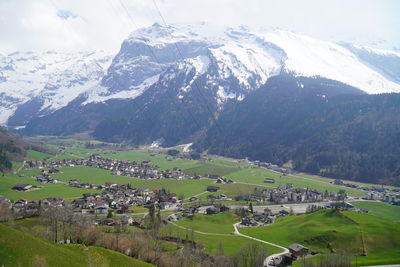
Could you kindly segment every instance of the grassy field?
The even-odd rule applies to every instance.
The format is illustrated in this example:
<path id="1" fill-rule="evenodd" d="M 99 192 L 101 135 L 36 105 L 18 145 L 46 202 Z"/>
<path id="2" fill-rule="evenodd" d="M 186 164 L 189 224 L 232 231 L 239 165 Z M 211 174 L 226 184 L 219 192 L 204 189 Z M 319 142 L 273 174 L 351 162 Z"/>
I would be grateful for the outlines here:
<path id="1" fill-rule="evenodd" d="M 77 198 L 81 197 L 83 193 L 88 193 L 101 192 L 97 190 L 76 188 L 67 186 L 61 183 L 53 184 L 41 184 L 37 182 L 29 176 L 24 177 L 20 177 L 17 175 L 11 174 L 7 174 L 4 176 L 0 176 L 0 194 L 6 197 L 11 200 L 17 200 L 22 198 L 30 200 L 37 200 L 42 199 L 48 197 L 61 197 L 65 199 L 70 199 Z M 12 187 L 18 183 L 22 183 L 34 185 L 41 187 L 38 189 L 26 192 L 20 192 L 12 190 Z"/>
<path id="2" fill-rule="evenodd" d="M 128 160 L 138 162 L 145 160 L 151 160 L 151 165 L 157 165 L 163 170 L 167 169 L 171 169 L 175 167 L 179 167 L 183 169 L 186 169 L 194 167 L 199 163 L 195 160 L 190 160 L 175 158 L 168 156 L 164 154 L 155 154 L 154 156 L 150 156 L 151 152 L 150 154 L 147 150 L 132 150 L 128 151 L 119 151 L 113 152 L 111 151 L 99 153 L 104 157 L 122 160 Z"/>
<path id="3" fill-rule="evenodd" d="M 51 160 L 57 159 L 80 158 L 87 157 L 94 153 L 98 153 L 105 157 L 140 162 L 144 160 L 151 160 L 151 164 L 159 166 L 162 169 L 170 169 L 174 167 L 178 167 L 183 169 L 185 173 L 195 175 L 217 174 L 243 184 L 227 185 L 221 185 L 221 191 L 217 194 L 224 194 L 229 197 L 233 197 L 239 194 L 247 194 L 252 192 L 257 185 L 260 188 L 276 187 L 287 183 L 291 183 L 296 187 L 307 187 L 316 189 L 322 192 L 326 190 L 333 192 L 337 192 L 342 188 L 350 195 L 358 197 L 364 196 L 364 192 L 356 189 L 333 185 L 331 183 L 333 179 L 303 174 L 299 174 L 295 176 L 285 176 L 272 171 L 253 167 L 247 163 L 240 163 L 236 160 L 228 158 L 214 156 L 210 156 L 207 160 L 190 160 L 171 157 L 161 153 L 152 154 L 146 149 L 139 150 L 117 151 L 83 148 L 84 142 L 75 140 L 64 139 L 58 140 L 54 140 L 68 145 L 63 154 L 51 155 L 33 151 L 28 151 L 28 159 L 42 159 L 47 158 Z M 152 189 L 161 188 L 165 188 L 177 194 L 184 194 L 185 198 L 203 192 L 207 185 L 213 184 L 211 180 L 190 181 L 186 180 L 179 181 L 165 180 L 150 180 L 146 181 L 120 176 L 113 176 L 108 171 L 82 167 L 76 167 L 74 168 L 63 168 L 63 173 L 54 176 L 64 181 L 74 178 L 80 179 L 78 181 L 100 184 L 110 181 L 118 183 L 130 183 L 134 186 Z M 275 183 L 271 184 L 264 183 L 264 178 L 275 178 Z M 207 194 L 203 194 L 200 198 L 205 201 Z M 367 185 L 359 183 L 361 185 Z"/>
<path id="4" fill-rule="evenodd" d="M 129 183 L 135 187 L 139 188 L 158 189 L 164 188 L 174 193 L 179 194 L 183 193 L 186 198 L 202 192 L 206 189 L 207 185 L 212 184 L 212 180 L 190 180 L 186 179 L 180 180 L 168 179 L 146 180 L 121 176 L 112 175 L 109 171 L 105 170 L 88 167 L 80 167 L 74 167 L 62 168 L 60 169 L 62 173 L 54 175 L 54 177 L 66 182 L 73 178 L 77 179 L 81 182 L 93 183 L 98 185 L 103 184 L 106 182 L 113 182 L 121 184 L 125 183 Z"/>
<path id="5" fill-rule="evenodd" d="M 25 159 L 25 160 L 29 161 L 30 160 L 34 161 L 35 160 L 46 160 L 52 158 L 54 155 L 49 154 L 36 151 L 32 150 L 27 150 L 26 153 L 27 153 Z"/>
<path id="6" fill-rule="evenodd" d="M 63 182 L 67 182 L 71 179 L 78 179 L 79 182 L 91 183 L 99 185 L 109 182 L 114 182 L 120 184 L 130 183 L 133 186 L 139 188 L 147 188 L 151 190 L 164 188 L 175 194 L 179 197 L 187 198 L 204 192 L 208 185 L 215 185 L 214 180 L 208 179 L 193 180 L 187 179 L 178 180 L 170 179 L 145 180 L 121 176 L 112 175 L 109 171 L 90 167 L 79 166 L 73 167 L 60 168 L 61 173 L 52 175 L 55 178 Z M 0 194 L 10 199 L 15 200 L 21 198 L 25 198 L 29 200 L 36 200 L 48 197 L 57 196 L 68 199 L 80 197 L 83 193 L 87 193 L 99 192 L 96 190 L 84 189 L 67 186 L 62 183 L 54 184 L 40 184 L 30 177 L 40 174 L 39 168 L 34 170 L 27 170 L 19 172 L 25 176 L 23 179 L 17 175 L 9 174 L 0 178 Z M 256 186 L 237 184 L 223 184 L 218 186 L 222 189 L 215 194 L 224 194 L 230 197 L 234 197 L 239 194 L 245 194 L 253 192 Z M 18 192 L 11 189 L 16 183 L 25 183 L 40 186 L 40 189 L 27 192 Z M 205 193 L 200 196 L 200 200 L 205 200 L 209 193 Z"/>
<path id="7" fill-rule="evenodd" d="M 181 221 L 176 222 L 176 224 L 187 228 L 193 229 L 201 232 L 216 233 L 229 234 L 234 232 L 233 224 L 239 221 L 238 217 L 234 214 L 230 212 L 221 213 L 214 215 L 210 215 L 196 214 L 192 219 L 186 218 Z"/>
<path id="8" fill-rule="evenodd" d="M 345 189 L 348 194 L 353 196 L 360 197 L 364 196 L 364 192 L 356 189 L 333 185 L 331 183 L 334 179 L 304 174 L 298 174 L 294 176 L 285 176 L 269 170 L 252 167 L 249 163 L 240 163 L 234 159 L 215 156 L 211 156 L 206 160 L 191 160 L 176 158 L 160 153 L 151 153 L 148 149 L 121 151 L 115 151 L 99 149 L 89 149 L 83 147 L 84 142 L 70 139 L 53 139 L 55 141 L 67 144 L 64 154 L 53 155 L 49 155 L 38 152 L 30 152 L 29 157 L 31 159 L 49 158 L 50 160 L 55 159 L 81 158 L 86 157 L 94 153 L 98 153 L 105 157 L 110 158 L 140 162 L 144 160 L 151 160 L 151 164 L 159 166 L 162 169 L 170 169 L 174 167 L 178 167 L 183 169 L 185 173 L 194 175 L 195 174 L 203 175 L 210 174 L 215 174 L 220 175 L 238 182 L 254 184 L 264 186 L 272 186 L 274 187 L 288 183 L 292 183 L 296 187 L 305 187 L 314 188 L 320 191 L 329 191 L 336 192 L 340 189 Z M 262 181 L 267 177 L 276 179 L 274 184 L 266 184 Z M 356 184 L 369 187 L 374 185 L 353 182 L 349 182 Z"/>
<path id="9" fill-rule="evenodd" d="M 137 267 L 153 266 L 153 265 L 140 261 L 116 252 L 98 247 L 85 247 L 81 245 L 58 245 L 24 232 L 14 229 L 3 224 L 0 224 L 0 266 L 30 266 L 34 267 L 39 266 L 64 266 L 68 267 L 91 266 L 139 266 Z"/>
<path id="10" fill-rule="evenodd" d="M 156 154 L 155 156 L 151 157 L 149 152 L 144 150 L 133 151 L 119 151 L 114 153 L 108 152 L 102 154 L 103 156 L 111 158 L 135 161 L 139 162 L 149 158 L 152 164 L 160 166 L 163 169 L 169 169 L 175 167 L 183 168 L 185 173 L 194 175 L 195 174 L 203 175 L 210 174 L 215 174 L 220 175 L 238 182 L 247 183 L 264 186 L 274 187 L 288 183 L 292 183 L 297 187 L 308 187 L 323 191 L 327 190 L 334 192 L 344 189 L 351 195 L 359 197 L 364 196 L 363 192 L 357 189 L 347 188 L 330 184 L 330 180 L 322 177 L 306 176 L 302 177 L 284 176 L 266 169 L 252 168 L 242 168 L 250 166 L 248 164 L 240 163 L 232 159 L 218 157 L 208 161 L 202 161 L 179 159 L 175 159 L 162 154 Z M 265 184 L 263 179 L 267 177 L 275 178 L 275 184 Z"/>
<path id="11" fill-rule="evenodd" d="M 363 208 L 368 209 L 369 213 L 378 217 L 390 220 L 395 222 L 400 223 L 400 206 L 396 206 L 385 203 L 380 202 L 364 201 L 361 201 L 357 202 L 352 202 L 353 205 L 359 208 Z"/>
<path id="12" fill-rule="evenodd" d="M 169 236 L 174 236 L 186 239 L 193 240 L 197 243 L 202 244 L 204 247 L 206 252 L 215 256 L 218 252 L 220 247 L 223 247 L 223 255 L 229 256 L 234 254 L 240 251 L 240 249 L 251 243 L 256 243 L 267 249 L 269 253 L 273 253 L 280 252 L 278 248 L 254 241 L 243 237 L 233 235 L 228 235 L 220 236 L 214 235 L 200 234 L 187 230 L 182 229 L 170 224 L 169 224 L 161 230 L 163 234 Z"/>
<path id="13" fill-rule="evenodd" d="M 367 256 L 359 256 L 357 260 L 359 264 L 367 265 L 400 263 L 400 229 L 400 225 L 396 223 L 370 215 L 353 212 L 344 212 L 333 210 L 325 210 L 310 214 L 285 217 L 279 220 L 274 224 L 270 226 L 255 228 L 241 229 L 240 231 L 244 234 L 285 246 L 289 245 L 296 242 L 323 253 L 335 252 L 340 249 L 344 249 L 353 255 L 359 255 L 364 252 Z"/>
<path id="14" fill-rule="evenodd" d="M 275 172 L 266 169 L 252 168 L 250 169 L 243 169 L 239 171 L 228 174 L 226 177 L 236 181 L 261 185 L 274 186 L 274 187 L 288 183 L 292 183 L 296 187 L 303 188 L 307 187 L 316 189 L 323 193 L 326 190 L 333 192 L 337 192 L 341 189 L 345 189 L 348 194 L 353 196 L 360 197 L 364 196 L 364 192 L 356 189 L 350 188 L 334 185 L 329 183 L 329 181 L 324 181 L 325 178 L 320 177 L 316 178 L 312 176 L 307 177 L 295 176 L 285 176 Z M 276 183 L 264 183 L 264 178 L 274 178 Z"/>

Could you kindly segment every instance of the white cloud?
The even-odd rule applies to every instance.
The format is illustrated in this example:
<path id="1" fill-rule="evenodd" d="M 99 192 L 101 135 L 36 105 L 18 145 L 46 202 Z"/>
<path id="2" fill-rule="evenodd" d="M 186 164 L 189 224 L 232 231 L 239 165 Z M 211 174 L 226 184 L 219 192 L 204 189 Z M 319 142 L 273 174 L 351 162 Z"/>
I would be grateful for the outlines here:
<path id="1" fill-rule="evenodd" d="M 363 42 L 377 42 L 382 45 L 381 40 L 387 40 L 386 44 L 393 44 L 400 48 L 400 19 L 398 15 L 400 8 L 399 2 L 394 0 L 337 0 L 333 1 L 309 0 L 283 0 L 277 1 L 257 0 L 155 0 L 163 16 L 168 23 L 189 23 L 205 21 L 212 25 L 233 26 L 245 24 L 254 29 L 269 27 L 278 27 L 326 39 Z M 122 41 L 131 31 L 135 30 L 134 24 L 140 27 L 149 25 L 156 21 L 162 22 L 152 0 L 0 0 L 0 52 L 9 53 L 16 50 L 72 50 L 101 49 L 117 51 Z M 129 15 L 125 11 L 124 7 L 128 9 Z"/>

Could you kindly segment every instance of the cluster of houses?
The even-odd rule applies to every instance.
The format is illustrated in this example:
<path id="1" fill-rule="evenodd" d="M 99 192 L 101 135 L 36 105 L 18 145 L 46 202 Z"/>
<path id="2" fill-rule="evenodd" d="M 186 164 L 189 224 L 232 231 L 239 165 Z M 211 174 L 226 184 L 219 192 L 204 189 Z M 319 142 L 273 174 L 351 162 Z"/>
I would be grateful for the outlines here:
<path id="1" fill-rule="evenodd" d="M 104 158 L 98 154 L 92 154 L 89 158 L 83 159 L 68 159 L 53 161 L 26 161 L 23 166 L 24 169 L 43 168 L 48 168 L 51 170 L 57 170 L 56 168 L 64 167 L 85 166 L 103 169 L 111 171 L 112 174 L 116 175 L 139 178 L 142 179 L 153 179 L 170 178 L 175 179 L 192 178 L 196 178 L 183 173 L 182 169 L 178 168 L 174 168 L 170 170 L 159 170 L 159 167 L 150 165 L 151 160 L 145 160 L 139 163 L 123 160 Z"/>
<path id="2" fill-rule="evenodd" d="M 223 212 L 229 211 L 230 209 L 229 207 L 222 204 L 215 204 L 212 206 L 207 208 L 205 212 L 206 215 L 212 215 L 217 214 Z"/>
<path id="3" fill-rule="evenodd" d="M 314 202 L 322 201 L 326 198 L 332 198 L 337 197 L 338 193 L 326 193 L 329 195 L 325 195 L 315 189 L 303 188 L 294 188 L 292 183 L 288 183 L 288 184 L 271 189 L 264 189 L 256 193 L 244 196 L 237 196 L 235 199 L 255 202 L 280 204 L 287 203 Z M 345 192 L 342 193 L 345 194 Z"/>
<path id="4" fill-rule="evenodd" d="M 110 182 L 105 183 L 107 184 L 98 186 L 105 191 L 93 194 L 85 193 L 82 197 L 72 201 L 72 205 L 75 209 L 79 209 L 84 212 L 89 210 L 95 214 L 107 214 L 110 209 L 114 210 L 118 213 L 128 213 L 131 206 L 147 206 L 154 205 L 161 209 L 171 208 L 176 207 L 177 199 L 175 194 L 166 192 L 164 189 L 156 190 L 151 191 L 147 189 L 132 188 L 129 184 L 120 185 Z"/>
<path id="5" fill-rule="evenodd" d="M 400 189 L 389 189 L 382 187 L 373 186 L 371 188 L 359 185 L 349 183 L 345 183 L 343 180 L 339 179 L 335 179 L 332 183 L 336 185 L 339 185 L 351 188 L 355 188 L 361 190 L 363 190 L 365 193 L 364 199 L 369 200 L 378 200 L 389 203 L 395 205 L 400 205 Z"/>
<path id="6" fill-rule="evenodd" d="M 277 172 L 284 174 L 286 174 L 290 173 L 290 170 L 286 168 L 281 167 L 275 164 L 270 163 L 266 162 L 262 162 L 257 160 L 251 163 L 253 164 L 260 168 L 264 168 Z"/>
<path id="7" fill-rule="evenodd" d="M 364 199 L 369 200 L 378 200 L 389 203 L 390 204 L 396 205 L 400 205 L 400 192 L 387 190 L 383 189 L 385 190 L 373 190 L 366 192 L 365 193 Z"/>
<path id="8" fill-rule="evenodd" d="M 243 226 L 254 227 L 260 226 L 273 223 L 274 219 L 274 217 L 269 214 L 263 213 L 254 213 L 252 217 L 248 216 L 243 218 L 240 224 Z"/>
<path id="9" fill-rule="evenodd" d="M 58 180 L 51 177 L 50 174 L 57 173 L 61 172 L 60 171 L 54 168 L 52 168 L 48 171 L 42 170 L 40 174 L 40 175 L 35 177 L 37 181 L 44 184 L 53 183 L 58 183 Z"/>
<path id="10" fill-rule="evenodd" d="M 39 215 L 39 210 L 46 210 L 52 206 L 60 206 L 64 205 L 64 200 L 61 198 L 46 198 L 41 200 L 35 201 L 29 201 L 25 199 L 20 199 L 14 202 L 12 202 L 4 197 L 0 195 L 0 206 L 5 208 L 9 208 L 12 212 L 14 218 L 18 219 L 30 217 Z"/>
<path id="11" fill-rule="evenodd" d="M 272 189 L 266 189 L 262 191 L 262 197 L 265 202 L 269 202 L 277 204 L 290 203 L 307 202 L 305 201 L 314 202 L 323 201 L 323 194 L 314 189 L 302 188 L 293 188 L 293 184 L 287 184 L 287 185 Z"/>
<path id="12" fill-rule="evenodd" d="M 98 186 L 96 185 L 79 183 L 76 179 L 69 180 L 69 185 L 79 187 L 99 189 L 104 190 L 100 193 L 96 193 L 92 194 L 88 193 L 83 194 L 81 198 L 74 199 L 71 203 L 67 203 L 77 212 L 98 214 L 106 214 L 111 210 L 122 214 L 130 212 L 130 206 L 140 206 L 149 207 L 153 205 L 160 209 L 176 208 L 178 200 L 176 194 L 167 192 L 165 189 L 158 189 L 154 190 L 134 188 L 127 184 L 119 185 L 112 182 L 108 182 L 103 185 Z M 0 195 L 0 204 L 8 207 L 12 209 L 16 218 L 23 218 L 38 215 L 39 210 L 51 206 L 62 206 L 66 204 L 62 198 L 48 198 L 37 201 L 29 201 L 21 199 L 13 203 Z M 32 186 L 24 184 L 18 184 L 13 187 L 14 190 L 23 191 L 31 190 Z"/>

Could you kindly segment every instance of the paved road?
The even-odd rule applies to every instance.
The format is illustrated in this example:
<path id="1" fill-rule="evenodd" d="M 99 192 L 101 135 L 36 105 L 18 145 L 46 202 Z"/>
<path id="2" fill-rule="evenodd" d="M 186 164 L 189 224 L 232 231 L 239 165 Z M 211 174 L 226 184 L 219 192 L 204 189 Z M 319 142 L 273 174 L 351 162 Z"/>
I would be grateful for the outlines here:
<path id="1" fill-rule="evenodd" d="M 276 205 L 277 204 L 271 205 L 264 205 L 260 206 L 256 205 L 253 205 L 253 210 L 260 213 L 264 212 L 264 209 L 269 208 L 273 213 L 277 213 L 282 210 L 291 211 L 292 209 L 295 214 L 305 213 L 309 205 L 313 205 L 326 206 L 331 204 L 332 202 L 327 201 L 325 202 L 321 202 L 303 203 L 299 203 Z M 232 209 L 241 208 L 247 208 L 250 206 L 246 205 L 242 204 L 243 205 L 225 205 Z M 199 208 L 199 212 L 204 212 L 208 208 L 212 206 L 210 205 L 208 206 L 203 206 Z"/>
<path id="2" fill-rule="evenodd" d="M 266 241 L 249 236 L 243 234 L 239 232 L 238 227 L 239 223 L 234 223 L 233 226 L 235 230 L 234 234 L 240 236 L 257 241 L 263 243 L 279 248 L 283 250 L 283 252 L 273 254 L 267 257 L 264 261 L 264 266 L 272 266 L 268 264 L 273 258 L 278 257 L 287 253 L 289 253 L 289 250 L 286 248 L 282 246 Z"/>

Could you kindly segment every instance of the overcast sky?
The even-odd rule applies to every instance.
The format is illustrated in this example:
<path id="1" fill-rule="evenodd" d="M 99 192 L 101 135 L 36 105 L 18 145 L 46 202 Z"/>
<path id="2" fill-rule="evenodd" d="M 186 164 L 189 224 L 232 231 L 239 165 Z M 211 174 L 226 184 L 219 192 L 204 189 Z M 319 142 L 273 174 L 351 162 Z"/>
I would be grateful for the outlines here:
<path id="1" fill-rule="evenodd" d="M 400 1 L 393 0 L 230 0 L 0 0 L 0 53 L 9 53 L 19 50 L 74 50 L 101 49 L 117 52 L 121 43 L 136 26 L 141 27 L 150 25 L 155 22 L 163 23 L 155 7 L 155 3 L 167 23 L 178 23 L 187 24 L 204 21 L 212 25 L 224 26 L 247 25 L 253 30 L 257 30 L 270 27 L 276 27 L 324 39 L 374 44 L 379 47 L 400 47 Z"/>

